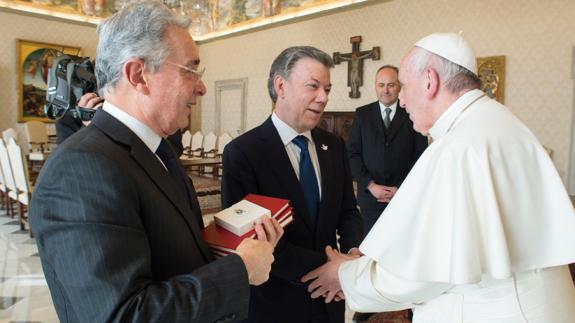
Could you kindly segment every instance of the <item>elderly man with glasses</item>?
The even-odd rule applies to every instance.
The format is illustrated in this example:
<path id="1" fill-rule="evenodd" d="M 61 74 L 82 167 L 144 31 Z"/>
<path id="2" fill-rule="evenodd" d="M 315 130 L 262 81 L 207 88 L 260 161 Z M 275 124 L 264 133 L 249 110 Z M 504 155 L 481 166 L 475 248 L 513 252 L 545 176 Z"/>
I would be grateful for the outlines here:
<path id="1" fill-rule="evenodd" d="M 227 322 L 248 317 L 249 285 L 258 285 L 267 281 L 273 260 L 272 251 L 283 232 L 276 221 L 266 219 L 256 226 L 257 239 L 247 239 L 238 246 L 237 253 L 214 261 L 201 235 L 203 224 L 196 194 L 173 149 L 166 138 L 188 123 L 191 110 L 206 90 L 201 78 L 198 49 L 188 32 L 189 20 L 175 16 L 163 5 L 157 2 L 142 2 L 127 7 L 105 21 L 98 28 L 100 38 L 97 52 L 96 73 L 105 101 L 88 127 L 65 141 L 46 164 L 39 178 L 30 208 L 31 226 L 36 235 L 43 268 L 59 318 L 63 322 Z"/>

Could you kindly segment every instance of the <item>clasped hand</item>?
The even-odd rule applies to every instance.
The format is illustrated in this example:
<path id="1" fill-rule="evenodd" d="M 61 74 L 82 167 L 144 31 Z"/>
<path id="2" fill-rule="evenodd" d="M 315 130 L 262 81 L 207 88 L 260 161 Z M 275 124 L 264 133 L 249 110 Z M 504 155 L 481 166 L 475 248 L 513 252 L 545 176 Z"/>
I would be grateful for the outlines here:
<path id="1" fill-rule="evenodd" d="M 399 189 L 395 186 L 388 186 L 376 184 L 372 182 L 368 185 L 368 187 L 367 188 L 377 201 L 381 203 L 389 203 L 397 191 Z"/>
<path id="2" fill-rule="evenodd" d="M 346 261 L 354 260 L 360 256 L 359 250 L 348 255 L 339 253 L 338 251 L 326 245 L 325 251 L 328 259 L 326 263 L 303 276 L 301 280 L 303 283 L 311 281 L 308 288 L 312 298 L 325 297 L 325 302 L 329 303 L 333 301 L 339 301 L 345 298 L 338 278 L 338 271 L 341 264 Z"/>

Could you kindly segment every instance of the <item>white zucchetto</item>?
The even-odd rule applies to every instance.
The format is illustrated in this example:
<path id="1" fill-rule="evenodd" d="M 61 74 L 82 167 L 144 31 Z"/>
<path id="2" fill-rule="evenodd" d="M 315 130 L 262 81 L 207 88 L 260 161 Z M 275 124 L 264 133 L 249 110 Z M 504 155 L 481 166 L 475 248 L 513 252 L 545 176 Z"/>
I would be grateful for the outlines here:
<path id="1" fill-rule="evenodd" d="M 442 57 L 465 68 L 474 73 L 477 74 L 476 63 L 476 59 L 473 51 L 465 39 L 461 35 L 453 33 L 436 33 L 425 37 L 416 42 L 415 46 L 419 47 Z"/>

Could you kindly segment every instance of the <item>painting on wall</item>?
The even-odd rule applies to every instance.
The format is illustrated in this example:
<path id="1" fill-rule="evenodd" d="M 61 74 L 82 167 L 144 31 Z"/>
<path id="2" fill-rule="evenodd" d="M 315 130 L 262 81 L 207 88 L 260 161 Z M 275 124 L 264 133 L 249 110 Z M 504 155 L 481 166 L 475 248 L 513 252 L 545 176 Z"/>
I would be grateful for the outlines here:
<path id="1" fill-rule="evenodd" d="M 496 100 L 502 104 L 504 104 L 505 67 L 505 56 L 493 56 L 489 57 L 478 57 L 476 63 L 477 63 L 478 75 L 482 82 L 482 86 L 481 89 L 490 97 Z"/>
<path id="2" fill-rule="evenodd" d="M 375 0 L 205 0 L 209 15 L 210 26 L 200 32 L 193 33 L 197 40 L 205 40 L 216 37 L 263 26 L 324 11 L 360 3 L 373 1 Z M 195 0 L 201 2 L 203 0 Z"/>
<path id="3" fill-rule="evenodd" d="M 192 19 L 191 31 L 196 41 L 203 41 L 297 18 L 308 17 L 314 14 L 323 13 L 327 11 L 364 3 L 380 3 L 392 0 L 162 0 L 163 3 L 176 13 L 188 16 Z M 113 14 L 128 4 L 138 2 L 138 0 L 0 0 L 0 8 L 7 8 L 12 10 L 52 16 L 67 20 L 77 21 L 97 25 L 104 18 Z"/>
<path id="4" fill-rule="evenodd" d="M 75 55 L 80 55 L 80 48 L 76 47 L 36 42 L 24 40 L 17 40 L 17 50 L 18 92 L 18 105 L 19 109 L 18 118 L 18 122 L 24 122 L 32 120 L 51 121 L 44 115 L 44 107 L 46 95 L 48 72 L 52 65 L 53 58 L 61 53 Z"/>

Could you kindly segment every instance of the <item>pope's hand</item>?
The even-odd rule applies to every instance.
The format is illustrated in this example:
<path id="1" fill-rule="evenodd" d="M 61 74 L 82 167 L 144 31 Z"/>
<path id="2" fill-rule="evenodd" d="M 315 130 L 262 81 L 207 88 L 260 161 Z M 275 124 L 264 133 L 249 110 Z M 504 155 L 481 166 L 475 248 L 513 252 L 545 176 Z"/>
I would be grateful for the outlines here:
<path id="1" fill-rule="evenodd" d="M 308 288 L 312 298 L 325 297 L 325 302 L 329 303 L 334 300 L 338 301 L 345 298 L 341 290 L 341 286 L 339 281 L 338 272 L 340 266 L 343 262 L 352 260 L 357 258 L 360 256 L 345 255 L 340 253 L 329 246 L 326 246 L 325 251 L 328 258 L 328 261 L 323 265 L 310 272 L 302 277 L 301 281 L 306 282 L 311 281 Z"/>

